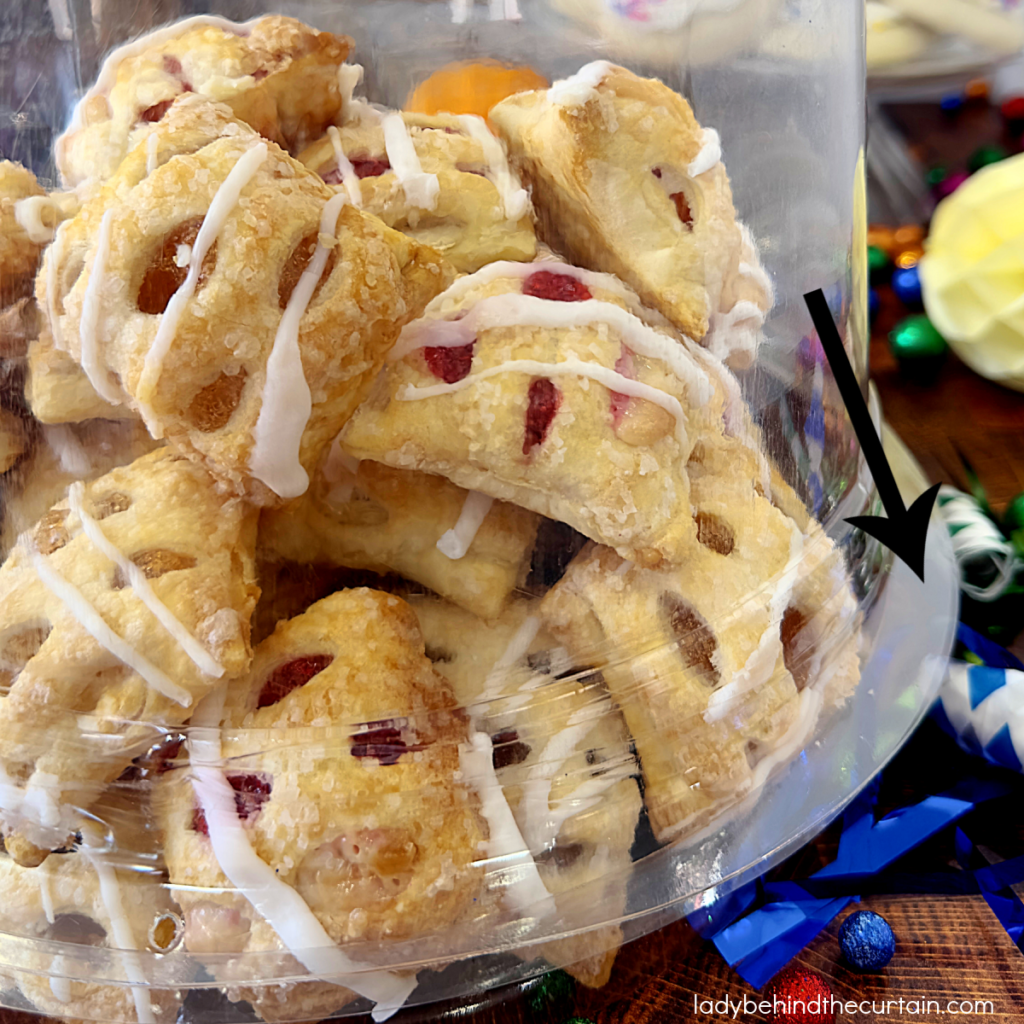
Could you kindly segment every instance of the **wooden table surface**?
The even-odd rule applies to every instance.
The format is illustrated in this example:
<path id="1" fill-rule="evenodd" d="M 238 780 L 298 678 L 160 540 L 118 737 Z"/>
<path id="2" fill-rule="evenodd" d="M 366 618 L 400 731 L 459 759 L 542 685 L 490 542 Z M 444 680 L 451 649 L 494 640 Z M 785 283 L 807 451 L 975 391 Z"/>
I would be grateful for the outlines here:
<path id="1" fill-rule="evenodd" d="M 897 954 L 886 971 L 875 975 L 861 975 L 840 964 L 837 934 L 842 920 L 856 905 L 843 912 L 794 961 L 821 972 L 841 999 L 888 1001 L 889 1011 L 839 1020 L 908 1021 L 1024 1021 L 1024 958 L 981 896 L 901 895 L 898 891 L 864 896 L 859 906 L 886 916 L 897 936 Z M 574 997 L 539 1006 L 536 982 L 494 994 L 482 1005 L 404 1011 L 392 1019 L 398 1024 L 445 1019 L 477 1024 L 559 1024 L 575 1014 L 601 1024 L 646 1024 L 698 1020 L 725 1022 L 729 1015 L 694 1013 L 695 999 L 761 999 L 759 994 L 729 969 L 713 945 L 700 939 L 685 922 L 676 923 L 622 948 L 609 984 L 597 992 L 577 987 Z M 983 381 L 951 355 L 935 382 L 925 385 L 903 380 L 884 340 L 900 309 L 887 295 L 872 343 L 871 364 L 886 416 L 932 479 L 963 485 L 958 449 L 974 463 L 998 507 L 1024 488 L 1024 397 Z M 958 824 L 990 861 L 1024 854 L 1024 779 L 965 756 L 932 722 L 926 722 L 885 773 L 878 809 L 882 812 L 948 789 L 964 773 L 1008 780 L 1013 792 L 979 807 Z M 957 870 L 951 828 L 946 829 L 893 867 L 904 875 Z M 839 828 L 835 824 L 770 874 L 772 878 L 804 878 L 834 857 Z M 944 1012 L 915 1017 L 899 1013 L 898 1000 L 938 1000 Z M 955 1014 L 945 1012 L 949 1000 L 991 1001 L 992 1010 Z M 38 1019 L 11 1011 L 0 1011 L 0 1024 L 27 1024 Z M 764 1020 L 761 1015 L 740 1015 L 740 1021 Z"/>

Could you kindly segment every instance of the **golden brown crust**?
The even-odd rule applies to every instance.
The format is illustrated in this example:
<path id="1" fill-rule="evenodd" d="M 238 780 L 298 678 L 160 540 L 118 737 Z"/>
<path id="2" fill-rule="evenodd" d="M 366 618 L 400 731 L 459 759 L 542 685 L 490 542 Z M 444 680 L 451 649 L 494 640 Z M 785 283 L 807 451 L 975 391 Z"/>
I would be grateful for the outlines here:
<path id="1" fill-rule="evenodd" d="M 340 115 L 342 100 L 336 70 L 349 54 L 352 40 L 313 29 L 293 19 L 272 14 L 242 27 L 218 18 L 193 18 L 134 41 L 110 56 L 97 82 L 77 106 L 71 127 L 56 143 L 57 166 L 67 186 L 97 185 L 110 178 L 149 124 L 160 121 L 173 99 L 187 93 L 229 105 L 234 115 L 265 137 L 294 152 L 318 136 Z"/>
<path id="2" fill-rule="evenodd" d="M 29 946 L 17 960 L 22 970 L 4 969 L 39 1012 L 65 1020 L 137 1021 L 136 1005 L 130 986 L 69 981 L 62 992 L 59 982 L 61 975 L 90 975 L 89 961 L 75 959 L 74 946 L 117 948 L 110 911 L 102 894 L 96 868 L 82 852 L 69 852 L 51 857 L 43 867 L 33 869 L 20 866 L 7 856 L 0 855 L 0 896 L 6 933 L 61 943 L 62 953 L 50 952 Z M 174 911 L 174 904 L 163 887 L 149 873 L 118 869 L 111 864 L 109 869 L 116 880 L 125 914 L 137 949 L 154 951 L 147 941 L 150 929 L 160 915 Z M 145 995 L 157 1024 L 171 1024 L 181 1002 L 170 990 L 147 989 Z"/>
<path id="3" fill-rule="evenodd" d="M 437 175 L 439 187 L 435 205 L 424 210 L 409 202 L 396 174 L 388 167 L 378 174 L 369 174 L 358 181 L 363 209 L 381 218 L 389 226 L 437 250 L 459 271 L 470 273 L 495 260 L 528 260 L 534 257 L 536 246 L 531 209 L 525 192 L 518 196 L 521 184 L 502 158 L 497 167 L 488 162 L 480 142 L 470 136 L 458 117 L 402 113 L 402 117 L 424 173 Z M 378 170 L 383 164 L 371 168 L 361 164 L 362 160 L 387 160 L 382 123 L 368 117 L 360 121 L 352 121 L 335 130 L 343 152 L 362 170 Z M 299 155 L 300 161 L 338 189 L 345 189 L 331 135 L 319 140 Z M 495 184 L 502 175 L 507 176 L 508 206 Z M 481 131 L 489 131 L 482 119 L 476 119 Z"/>
<path id="4" fill-rule="evenodd" d="M 0 571 L 0 605 L 3 609 L 1 658 L 9 689 L 0 703 L 0 767 L 19 788 L 34 792 L 43 809 L 32 811 L 28 800 L 21 812 L 9 804 L 3 815 L 4 833 L 19 832 L 41 847 L 61 845 L 71 806 L 87 807 L 152 739 L 157 729 L 186 722 L 196 702 L 216 684 L 216 678 L 201 668 L 124 579 L 120 568 L 95 546 L 66 500 L 51 509 L 12 550 Z M 212 479 L 199 467 L 166 449 L 151 453 L 83 487 L 82 506 L 112 545 L 142 569 L 156 598 L 219 664 L 228 679 L 249 667 L 249 619 L 258 594 L 254 581 L 255 512 L 215 492 Z M 86 602 L 114 633 L 161 670 L 181 690 L 184 702 L 163 693 L 131 667 L 89 633 L 81 619 Z M 60 578 L 78 590 L 81 600 L 68 596 Z"/>
<path id="5" fill-rule="evenodd" d="M 703 147 L 702 130 L 686 101 L 658 80 L 642 78 L 612 65 L 593 89 L 573 89 L 570 100 L 552 101 L 548 91 L 523 92 L 494 106 L 489 116 L 507 142 L 513 163 L 530 184 L 544 239 L 580 265 L 616 274 L 636 289 L 643 301 L 659 311 L 690 337 L 700 341 L 708 331 L 710 315 L 717 310 L 724 279 L 736 270 L 741 244 L 728 178 L 720 161 L 696 177 L 688 172 Z"/>
<path id="6" fill-rule="evenodd" d="M 392 571 L 417 582 L 489 620 L 499 615 L 513 588 L 525 581 L 539 518 L 535 514 L 500 501 L 491 506 L 464 556 L 450 559 L 437 548 L 438 540 L 457 523 L 470 494 L 441 477 L 387 467 L 365 459 L 353 473 L 331 457 L 315 476 L 308 493 L 280 509 L 263 511 L 260 523 L 260 545 L 263 556 L 306 564 L 329 564 L 386 573 Z"/>
<path id="7" fill-rule="evenodd" d="M 560 521 L 646 565 L 673 560 L 697 540 L 688 497 L 687 459 L 699 436 L 720 431 L 724 373 L 613 277 L 583 273 L 588 294 L 596 303 L 557 301 L 529 294 L 533 275 L 566 277 L 555 263 L 495 265 L 460 281 L 430 305 L 424 316 L 403 334 L 370 397 L 344 429 L 341 443 L 352 454 L 398 467 L 442 475 L 462 487 L 514 503 Z M 460 379 L 444 380 L 445 365 L 429 341 L 444 341 L 477 314 L 490 317 L 456 340 L 468 340 Z M 643 392 L 628 398 L 614 391 L 619 377 L 624 388 L 639 384 Z M 552 412 L 545 422 L 537 414 L 538 402 Z M 552 365 L 567 362 L 573 368 L 562 373 Z"/>
<path id="8" fill-rule="evenodd" d="M 35 418 L 45 424 L 79 423 L 93 419 L 130 420 L 139 421 L 136 413 L 126 405 L 115 405 L 106 401 L 97 394 L 84 371 L 67 353 L 56 348 L 49 330 L 44 328 L 39 337 L 29 343 L 25 387 L 25 398 Z"/>
<path id="9" fill-rule="evenodd" d="M 485 836 L 470 793 L 454 780 L 466 727 L 448 685 L 430 669 L 413 611 L 397 597 L 360 588 L 331 595 L 277 628 L 256 650 L 250 676 L 229 688 L 222 735 L 222 753 L 234 770 L 262 780 L 263 796 L 247 815 L 246 830 L 254 850 L 282 881 L 295 888 L 333 939 L 370 957 L 376 941 L 441 934 L 471 912 L 483 875 L 475 865 L 477 843 Z M 209 839 L 197 830 L 194 791 L 187 771 L 172 771 L 162 778 L 157 808 L 166 839 L 165 851 L 172 881 L 186 887 L 180 895 L 187 922 L 185 940 L 190 951 L 251 951 L 283 948 L 273 928 L 243 897 L 215 891 L 228 883 L 211 850 Z M 347 1000 L 344 990 L 300 986 L 299 1001 Z M 243 958 L 225 968 L 225 981 L 255 980 Z M 276 993 L 271 988 L 262 995 L 272 1003 Z"/>
<path id="10" fill-rule="evenodd" d="M 22 226 L 18 223 L 15 212 L 16 203 L 20 200 L 32 196 L 41 196 L 45 194 L 32 172 L 19 164 L 3 159 L 0 163 L 0 305 L 5 305 L 31 294 L 31 280 L 36 270 L 42 245 L 32 241 Z"/>
<path id="11" fill-rule="evenodd" d="M 132 151 L 108 187 L 60 229 L 37 280 L 37 295 L 51 322 L 54 339 L 88 370 L 89 353 L 95 348 L 94 385 L 140 412 L 154 436 L 164 436 L 205 463 L 232 488 L 266 503 L 278 500 L 272 489 L 250 472 L 255 429 L 267 395 L 281 385 L 282 373 L 266 374 L 287 302 L 316 245 L 323 211 L 334 192 L 295 161 L 219 109 L 186 98 L 155 128 L 157 169 L 147 174 L 148 144 Z M 299 460 L 308 472 L 362 398 L 397 333 L 449 279 L 449 270 L 437 254 L 347 205 L 338 215 L 327 264 L 297 329 L 301 369 L 311 389 L 312 411 L 301 437 Z M 242 158 L 251 172 L 236 203 L 227 205 L 216 241 L 203 263 L 192 302 L 184 308 L 163 357 L 150 355 L 172 296 L 182 284 L 190 248 L 217 192 Z M 109 228 L 109 247 L 100 247 L 101 222 Z M 99 308 L 94 331 L 88 305 L 95 299 Z M 102 279 L 89 290 L 101 254 Z M 267 433 L 272 440 L 280 429 L 270 424 Z"/>
<path id="12" fill-rule="evenodd" d="M 690 474 L 701 545 L 674 567 L 651 571 L 627 565 L 609 549 L 592 546 L 584 550 L 541 604 L 546 624 L 577 657 L 601 666 L 628 724 L 643 766 L 646 801 L 655 835 L 666 841 L 706 826 L 758 787 L 808 739 L 823 707 L 843 702 L 859 678 L 859 620 L 841 556 L 813 520 L 797 523 L 760 494 L 747 472 L 750 450 L 730 438 L 702 443 L 699 463 Z"/>

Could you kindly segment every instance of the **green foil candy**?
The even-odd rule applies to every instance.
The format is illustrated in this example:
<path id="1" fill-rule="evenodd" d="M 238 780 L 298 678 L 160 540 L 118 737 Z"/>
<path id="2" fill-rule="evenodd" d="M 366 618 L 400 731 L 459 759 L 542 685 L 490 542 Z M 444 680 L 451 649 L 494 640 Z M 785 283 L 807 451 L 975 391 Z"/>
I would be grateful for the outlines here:
<path id="1" fill-rule="evenodd" d="M 991 143 L 979 147 L 971 156 L 968 162 L 968 168 L 972 174 L 985 167 L 1005 160 L 1009 155 L 1008 151 L 999 144 Z"/>
<path id="2" fill-rule="evenodd" d="M 947 350 L 947 343 L 925 314 L 919 314 L 907 318 L 898 324 L 889 336 L 889 344 L 894 355 L 900 362 L 935 359 L 943 356 Z"/>
<path id="3" fill-rule="evenodd" d="M 869 276 L 872 283 L 876 283 L 883 278 L 887 270 L 891 270 L 891 262 L 887 253 L 880 246 L 868 246 L 868 262 Z"/>

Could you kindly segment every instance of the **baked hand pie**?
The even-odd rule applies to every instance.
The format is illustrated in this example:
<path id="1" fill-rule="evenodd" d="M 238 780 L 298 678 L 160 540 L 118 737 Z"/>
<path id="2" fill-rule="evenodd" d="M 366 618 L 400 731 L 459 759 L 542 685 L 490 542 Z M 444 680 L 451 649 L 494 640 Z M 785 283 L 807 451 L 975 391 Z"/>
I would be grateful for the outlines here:
<path id="1" fill-rule="evenodd" d="M 316 974 L 339 981 L 246 989 L 245 982 L 259 980 L 259 966 L 243 955 L 225 965 L 217 980 L 232 984 L 268 1020 L 323 1016 L 360 994 L 393 1011 L 415 986 L 415 975 L 356 974 L 382 962 L 380 942 L 434 935 L 440 952 L 450 930 L 473 915 L 483 876 L 476 846 L 488 836 L 471 792 L 455 780 L 466 727 L 448 684 L 430 668 L 413 611 L 398 598 L 365 588 L 333 594 L 277 628 L 256 650 L 250 675 L 218 692 L 192 721 L 188 771 L 167 771 L 158 784 L 157 813 L 165 835 L 165 858 L 185 915 L 184 944 L 193 954 L 285 950 Z"/>
<path id="2" fill-rule="evenodd" d="M 126 868 L 109 852 L 91 845 L 85 836 L 74 847 L 54 855 L 38 868 L 25 868 L 0 851 L 0 895 L 5 933 L 61 945 L 49 953 L 42 944 L 28 947 L 17 958 L 17 967 L 5 966 L 0 972 L 14 982 L 38 1012 L 66 1021 L 101 1020 L 148 1024 L 173 1024 L 180 1006 L 180 993 L 147 985 L 139 965 L 124 956 L 121 984 L 71 980 L 73 976 L 88 977 L 93 969 L 90 961 L 74 957 L 74 947 L 165 953 L 175 937 L 176 910 L 165 888 L 149 873 Z"/>
<path id="3" fill-rule="evenodd" d="M 262 557 L 304 564 L 329 564 L 384 573 L 395 572 L 488 619 L 498 617 L 512 590 L 526 580 L 539 519 L 535 513 L 457 487 L 442 477 L 392 468 L 376 462 L 349 460 L 335 443 L 307 493 L 280 509 L 266 510 L 261 515 L 259 540 Z"/>
<path id="4" fill-rule="evenodd" d="M 716 132 L 700 127 L 686 101 L 659 81 L 639 77 L 620 67 L 597 61 L 547 90 L 519 93 L 493 107 L 488 117 L 507 143 L 512 164 L 531 187 L 542 237 L 576 264 L 618 275 L 690 338 L 700 341 L 707 333 L 719 305 L 724 283 L 737 272 L 742 242 Z M 768 295 L 758 301 L 767 307 Z"/>
<path id="5" fill-rule="evenodd" d="M 140 420 L 128 421 L 98 420 L 72 425 L 43 425 L 38 431 L 32 450 L 4 481 L 2 496 L 2 529 L 0 533 L 0 557 L 5 557 L 20 535 L 34 526 L 50 509 L 64 498 L 68 488 L 73 482 L 93 480 L 118 466 L 123 466 L 164 444 L 151 438 Z"/>
<path id="6" fill-rule="evenodd" d="M 473 716 L 476 729 L 488 736 L 495 776 L 544 888 L 553 895 L 559 917 L 578 925 L 590 917 L 613 918 L 624 912 L 630 855 L 642 801 L 635 777 L 638 769 L 622 717 L 613 706 L 600 674 L 574 665 L 567 651 L 541 628 L 535 602 L 515 601 L 498 621 L 487 625 L 469 612 L 432 597 L 410 598 L 436 670 L 451 681 L 457 697 Z M 571 937 L 532 945 L 519 953 L 527 959 L 540 954 L 591 988 L 606 984 L 623 934 L 614 924 Z M 520 894 L 508 891 L 503 902 L 514 905 Z"/>
<path id="7" fill-rule="evenodd" d="M 19 222 L 16 213 L 18 202 L 29 197 L 44 196 L 45 192 L 31 171 L 19 164 L 6 160 L 0 160 L 0 306 L 4 306 L 30 294 L 42 246 L 37 240 L 33 240 Z"/>
<path id="8" fill-rule="evenodd" d="M 200 457 L 216 475 L 235 490 L 265 504 L 299 495 L 308 487 L 308 472 L 361 400 L 398 333 L 448 281 L 449 270 L 438 255 L 355 208 L 295 160 L 220 109 L 193 99 L 180 101 L 125 160 L 109 185 L 59 229 L 37 279 L 37 299 L 49 318 L 53 340 L 82 366 L 100 397 L 138 410 L 151 432 Z"/>
<path id="9" fill-rule="evenodd" d="M 821 529 L 804 531 L 736 470 L 746 462 L 743 445 L 726 443 L 701 450 L 700 470 L 690 474 L 701 544 L 670 569 L 648 570 L 625 562 L 611 550 L 595 545 L 585 548 L 541 604 L 544 622 L 577 659 L 600 667 L 633 735 L 645 779 L 645 798 L 655 835 L 664 842 L 705 826 L 763 784 L 774 767 L 787 762 L 808 739 L 823 707 L 846 698 L 858 678 L 859 621 L 841 558 Z M 835 685 L 833 665 L 846 675 L 841 686 Z"/>
<path id="10" fill-rule="evenodd" d="M 217 492 L 208 474 L 183 456 L 162 448 L 85 485 L 72 484 L 67 496 L 19 539 L 0 570 L 0 650 L 5 694 L 0 700 L 0 821 L 8 850 L 19 862 L 32 863 L 62 845 L 73 828 L 74 808 L 89 808 L 103 788 L 163 731 L 188 720 L 198 701 L 221 681 L 241 674 L 249 665 L 249 618 L 258 593 L 254 583 L 255 511 Z"/>
<path id="11" fill-rule="evenodd" d="M 483 119 L 475 116 L 431 116 L 401 112 L 382 113 L 366 105 L 362 119 L 327 128 L 327 135 L 300 154 L 299 159 L 327 182 L 344 191 L 352 203 L 380 217 L 389 226 L 439 251 L 458 271 L 471 273 L 496 260 L 531 260 L 537 250 L 530 201 L 517 176 L 509 168 L 503 143 L 493 135 Z"/>
<path id="12" fill-rule="evenodd" d="M 514 503 L 560 521 L 646 565 L 673 560 L 698 541 L 690 507 L 686 464 L 695 443 L 705 433 L 721 433 L 726 394 L 723 368 L 707 353 L 678 334 L 614 277 L 551 262 L 494 264 L 458 281 L 429 305 L 423 317 L 403 330 L 372 393 L 342 433 L 342 446 L 354 456 L 444 476 L 459 486 Z"/>
<path id="13" fill-rule="evenodd" d="M 37 338 L 29 342 L 24 393 L 26 401 L 36 419 L 45 424 L 67 424 L 99 419 L 140 421 L 137 414 L 127 405 L 114 404 L 100 397 L 83 369 L 68 353 L 57 348 L 48 329 L 44 327 Z"/>
<path id="14" fill-rule="evenodd" d="M 66 132 L 54 143 L 57 166 L 65 186 L 90 189 L 110 178 L 148 125 L 160 121 L 178 95 L 192 94 L 229 105 L 235 116 L 271 141 L 294 152 L 319 136 L 341 113 L 342 100 L 337 71 L 351 49 L 351 39 L 312 29 L 291 18 L 272 14 L 240 25 L 219 17 L 203 15 L 168 25 L 114 50 L 106 59 L 97 80 L 77 104 Z"/>

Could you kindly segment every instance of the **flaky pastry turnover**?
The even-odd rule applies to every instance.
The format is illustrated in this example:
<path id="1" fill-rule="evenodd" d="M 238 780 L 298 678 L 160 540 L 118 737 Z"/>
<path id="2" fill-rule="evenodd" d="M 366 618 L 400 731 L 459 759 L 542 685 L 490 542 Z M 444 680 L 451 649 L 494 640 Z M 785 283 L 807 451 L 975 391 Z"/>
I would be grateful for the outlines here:
<path id="1" fill-rule="evenodd" d="M 33 240 L 19 222 L 16 214 L 18 202 L 26 198 L 45 196 L 44 191 L 31 171 L 19 164 L 4 159 L 0 163 L 0 307 L 31 294 L 31 281 L 35 274 L 42 246 L 37 240 Z"/>
<path id="2" fill-rule="evenodd" d="M 724 285 L 739 273 L 742 238 L 716 132 L 701 128 L 685 100 L 658 80 L 641 78 L 623 68 L 596 61 L 548 89 L 517 94 L 494 106 L 489 117 L 508 144 L 511 161 L 531 188 L 543 239 L 580 265 L 618 275 L 690 338 L 703 340 L 720 306 Z M 758 309 L 770 306 L 770 294 L 756 295 Z"/>
<path id="3" fill-rule="evenodd" d="M 198 701 L 221 680 L 239 675 L 249 666 L 249 619 L 258 594 L 254 583 L 255 511 L 217 492 L 211 476 L 183 456 L 162 448 L 87 484 L 72 484 L 67 496 L 19 539 L 0 570 L 0 660 L 5 691 L 0 701 L 0 778 L 4 782 L 0 818 L 8 851 L 19 861 L 32 863 L 63 843 L 74 828 L 74 808 L 89 808 L 103 788 L 165 729 L 188 721 Z"/>
<path id="4" fill-rule="evenodd" d="M 514 588 L 526 581 L 539 517 L 524 509 L 463 490 L 442 477 L 349 458 L 334 444 L 306 494 L 279 509 L 265 509 L 261 516 L 259 539 L 262 557 L 306 564 L 327 564 L 401 575 L 486 618 L 497 618 Z"/>
<path id="5" fill-rule="evenodd" d="M 48 318 L 55 347 L 66 350 L 82 367 L 102 399 L 128 404 L 142 415 L 151 433 L 193 453 L 234 490 L 266 503 L 299 495 L 308 486 L 308 472 L 361 400 L 399 331 L 450 279 L 440 256 L 359 210 L 288 155 L 233 118 L 225 108 L 187 97 L 130 153 L 110 183 L 58 230 L 37 278 L 37 297 Z"/>
<path id="6" fill-rule="evenodd" d="M 293 19 L 272 14 L 240 25 L 219 17 L 204 15 L 172 24 L 115 49 L 106 59 L 97 80 L 76 106 L 68 129 L 55 143 L 56 162 L 66 187 L 85 186 L 87 192 L 110 178 L 148 125 L 162 120 L 175 98 L 188 93 L 227 104 L 234 114 L 264 137 L 294 151 L 318 137 L 341 112 L 342 99 L 336 70 L 350 52 L 351 40 L 313 29 Z"/>
<path id="7" fill-rule="evenodd" d="M 701 543 L 670 569 L 648 570 L 626 563 L 611 550 L 594 545 L 584 549 L 542 603 L 543 622 L 578 659 L 600 667 L 629 727 L 642 763 L 646 802 L 655 834 L 665 842 L 701 828 L 761 787 L 774 767 L 785 762 L 807 741 L 824 707 L 845 702 L 859 678 L 859 619 L 842 556 L 812 518 L 801 524 L 777 508 L 743 472 L 748 449 L 733 439 L 701 445 L 690 482 Z"/>
<path id="8" fill-rule="evenodd" d="M 0 852 L 0 892 L 6 933 L 46 941 L 28 947 L 17 960 L 17 968 L 5 965 L 1 973 L 11 979 L 39 1012 L 66 1021 L 114 1020 L 136 1024 L 172 1024 L 180 1006 L 181 994 L 145 985 L 138 967 L 127 964 L 121 984 L 86 981 L 94 969 L 87 956 L 92 949 L 164 952 L 163 938 L 174 939 L 174 905 L 166 889 L 150 873 L 127 869 L 116 856 L 83 838 L 76 849 L 59 852 L 38 868 L 26 868 Z M 80 947 L 83 957 L 74 956 Z"/>
<path id="9" fill-rule="evenodd" d="M 491 133 L 484 119 L 474 116 L 431 116 L 398 112 L 382 112 L 363 104 L 360 118 L 328 129 L 328 134 L 299 155 L 299 159 L 327 182 L 345 191 L 352 202 L 381 218 L 386 224 L 438 250 L 459 272 L 472 272 L 495 260 L 530 260 L 536 252 L 531 205 L 517 175 L 509 168 L 503 143 Z"/>
<path id="10" fill-rule="evenodd" d="M 311 981 L 286 989 L 287 1008 L 274 987 L 245 989 L 245 981 L 259 979 L 259 968 L 244 956 L 223 965 L 223 976 L 269 1020 L 329 1012 L 361 994 L 377 1002 L 403 1001 L 415 984 L 415 976 L 359 975 L 379 959 L 378 941 L 437 935 L 473 914 L 483 875 L 477 864 L 477 844 L 487 836 L 470 791 L 454 780 L 466 724 L 449 687 L 426 659 L 415 615 L 401 599 L 376 591 L 357 589 L 333 594 L 277 628 L 256 650 L 250 675 L 219 692 L 193 719 L 187 770 L 171 770 L 160 779 L 155 805 L 164 832 L 167 865 L 185 913 L 185 945 L 193 954 L 283 949 L 332 983 Z"/>
<path id="11" fill-rule="evenodd" d="M 562 522 L 646 565 L 675 559 L 698 539 L 691 513 L 686 465 L 694 445 L 704 433 L 720 433 L 725 399 L 724 369 L 702 350 L 678 334 L 614 277 L 554 263 L 496 263 L 459 280 L 429 305 L 423 317 L 403 330 L 371 395 L 344 430 L 341 444 L 354 456 L 444 476 L 460 486 L 523 506 Z"/>
<path id="12" fill-rule="evenodd" d="M 436 670 L 450 680 L 459 702 L 473 714 L 476 728 L 488 736 L 495 775 L 521 837 L 521 846 L 533 859 L 532 870 L 554 899 L 556 911 L 564 920 L 583 921 L 598 906 L 604 919 L 620 915 L 625 907 L 627 871 L 642 799 L 635 778 L 638 769 L 621 714 L 613 705 L 600 674 L 572 664 L 569 654 L 541 627 L 535 602 L 515 601 L 497 621 L 486 624 L 471 613 L 432 597 L 410 598 Z M 530 946 L 519 954 L 527 959 L 540 954 L 591 988 L 606 984 L 623 934 L 618 926 L 607 926 L 581 934 Z M 522 883 L 502 894 L 506 910 L 537 913 L 528 884 Z"/>

